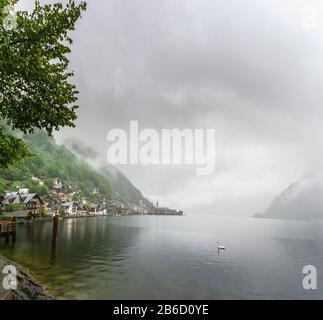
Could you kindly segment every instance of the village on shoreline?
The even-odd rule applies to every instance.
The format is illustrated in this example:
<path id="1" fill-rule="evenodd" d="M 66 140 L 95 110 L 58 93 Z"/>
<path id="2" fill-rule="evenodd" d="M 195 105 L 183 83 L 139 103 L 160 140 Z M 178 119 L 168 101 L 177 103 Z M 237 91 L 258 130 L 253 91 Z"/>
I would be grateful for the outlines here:
<path id="1" fill-rule="evenodd" d="M 146 204 L 141 199 L 139 205 L 124 201 L 108 199 L 102 196 L 99 188 L 93 188 L 92 193 L 93 197 L 87 197 L 83 195 L 80 189 L 73 188 L 70 184 L 55 177 L 52 181 L 48 194 L 42 196 L 37 193 L 31 193 L 28 185 L 15 186 L 11 188 L 17 190 L 6 190 L 4 194 L 0 196 L 0 240 L 4 236 L 6 243 L 16 243 L 16 223 L 53 222 L 53 229 L 51 247 L 51 251 L 55 252 L 57 236 L 58 220 L 90 217 L 111 216 L 152 216 L 156 215 L 161 216 L 182 216 L 183 212 L 159 206 L 157 201 L 156 206 Z M 0 271 L 6 264 L 14 265 L 17 271 L 18 283 L 17 289 L 13 290 L 0 290 L 0 300 L 50 300 L 55 299 L 47 293 L 43 286 L 35 280 L 21 267 L 0 255 Z M 44 178 L 32 176 L 32 181 L 40 186 L 44 186 Z M 101 199 L 101 201 L 93 201 L 94 198 Z M 101 195 L 97 197 L 94 195 Z"/>
<path id="2" fill-rule="evenodd" d="M 11 190 L 6 191 L 4 195 L 0 197 L 0 221 L 13 218 L 19 222 L 26 222 L 40 219 L 40 220 L 52 217 L 57 215 L 61 218 L 69 218 L 101 216 L 122 216 L 145 215 L 166 215 L 179 216 L 183 215 L 183 211 L 174 210 L 164 207 L 159 207 L 158 203 L 154 206 L 147 206 L 141 199 L 139 204 L 134 204 L 124 201 L 108 199 L 103 197 L 101 201 L 95 202 L 87 197 L 81 195 L 81 190 L 72 188 L 68 183 L 62 181 L 58 178 L 55 178 L 47 195 L 41 196 L 37 193 L 30 193 L 29 186 L 17 186 L 15 191 Z M 44 183 L 42 178 L 33 176 L 32 180 L 43 187 Z M 99 188 L 94 188 L 91 194 L 96 195 L 100 193 Z"/>

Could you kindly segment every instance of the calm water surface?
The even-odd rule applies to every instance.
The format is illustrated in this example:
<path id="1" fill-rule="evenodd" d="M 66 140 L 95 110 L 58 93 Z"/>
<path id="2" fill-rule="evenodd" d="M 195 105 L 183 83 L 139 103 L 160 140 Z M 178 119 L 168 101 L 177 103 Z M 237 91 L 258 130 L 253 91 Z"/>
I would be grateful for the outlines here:
<path id="1" fill-rule="evenodd" d="M 80 219 L 72 219 L 60 222 L 56 246 L 51 246 L 52 223 L 19 226 L 16 244 L 6 245 L 2 239 L 0 243 L 0 254 L 4 255 L 20 264 L 28 270 L 55 296 L 62 299 L 275 299 L 323 299 L 323 222 L 315 221 L 308 222 L 200 216 L 166 217 L 155 216 L 135 217 L 103 217 Z M 303 275 L 302 270 L 305 265 L 316 265 L 318 272 L 318 290 L 304 290 L 302 286 Z M 218 253 L 217 248 L 217 241 L 226 246 L 226 250 Z"/>

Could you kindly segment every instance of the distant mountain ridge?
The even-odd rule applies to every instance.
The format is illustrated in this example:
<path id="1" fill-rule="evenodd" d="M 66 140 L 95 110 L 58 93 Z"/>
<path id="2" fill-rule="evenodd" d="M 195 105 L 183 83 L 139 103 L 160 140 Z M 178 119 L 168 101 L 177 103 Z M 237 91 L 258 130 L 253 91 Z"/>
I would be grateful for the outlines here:
<path id="1" fill-rule="evenodd" d="M 34 156 L 27 159 L 24 163 L 15 165 L 7 169 L 0 169 L 0 192 L 12 189 L 19 185 L 27 185 L 32 191 L 45 195 L 49 191 L 53 179 L 57 178 L 71 185 L 73 188 L 82 190 L 80 195 L 88 197 L 91 201 L 100 201 L 104 198 L 112 200 L 117 200 L 136 205 L 144 204 L 151 207 L 152 205 L 133 184 L 122 173 L 112 166 L 107 166 L 99 170 L 96 169 L 76 155 L 63 145 L 57 145 L 53 137 L 48 137 L 46 133 L 38 130 L 35 134 L 22 136 L 34 154 Z M 35 177 L 43 177 L 44 182 L 43 186 L 32 180 L 33 175 Z M 99 193 L 93 193 L 94 189 L 99 189 Z"/>
<path id="2" fill-rule="evenodd" d="M 257 217 L 287 219 L 307 219 L 316 218 L 323 219 L 323 184 L 318 179 L 312 178 L 307 178 L 291 184 L 278 196 L 273 200 L 269 207 L 265 210 L 263 214 L 256 214 L 255 217 Z"/>

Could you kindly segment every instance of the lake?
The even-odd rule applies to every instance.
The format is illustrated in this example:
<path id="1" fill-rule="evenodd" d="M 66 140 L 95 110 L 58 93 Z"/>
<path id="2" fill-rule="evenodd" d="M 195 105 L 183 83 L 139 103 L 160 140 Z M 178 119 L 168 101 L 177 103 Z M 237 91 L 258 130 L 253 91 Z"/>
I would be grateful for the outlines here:
<path id="1" fill-rule="evenodd" d="M 52 223 L 39 223 L 31 225 L 19 225 L 16 244 L 5 244 L 3 238 L 0 243 L 0 253 L 24 267 L 57 298 L 62 299 L 311 299 L 323 299 L 323 221 L 288 221 L 250 218 L 238 218 L 196 215 L 179 217 L 158 216 L 102 217 L 64 220 L 59 223 L 58 238 L 55 246 L 51 246 Z M 318 290 L 304 290 L 302 284 L 304 276 L 302 270 L 305 265 L 313 265 L 317 268 Z M 226 247 L 225 251 L 217 252 L 217 241 Z"/>

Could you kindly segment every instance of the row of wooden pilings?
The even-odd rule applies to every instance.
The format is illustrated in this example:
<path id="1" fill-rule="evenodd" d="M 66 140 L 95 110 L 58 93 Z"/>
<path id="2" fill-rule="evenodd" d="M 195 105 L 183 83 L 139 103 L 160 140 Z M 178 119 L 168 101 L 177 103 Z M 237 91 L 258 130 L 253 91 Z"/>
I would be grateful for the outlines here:
<path id="1" fill-rule="evenodd" d="M 14 242 L 16 241 L 16 236 L 17 222 L 15 218 L 14 218 L 10 221 L 0 221 L 0 238 L 3 237 L 4 237 L 6 242 L 10 242 L 10 237 L 11 239 L 11 241 Z"/>
<path id="2" fill-rule="evenodd" d="M 17 226 L 17 222 L 15 218 L 11 220 L 0 221 L 0 238 L 4 237 L 6 242 L 10 242 L 10 237 L 13 243 L 16 239 Z M 52 241 L 52 245 L 56 244 L 58 229 L 59 216 L 54 216 L 53 219 Z"/>

